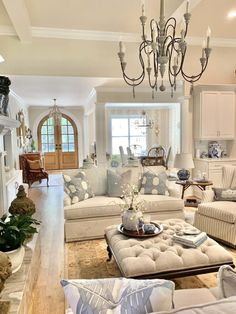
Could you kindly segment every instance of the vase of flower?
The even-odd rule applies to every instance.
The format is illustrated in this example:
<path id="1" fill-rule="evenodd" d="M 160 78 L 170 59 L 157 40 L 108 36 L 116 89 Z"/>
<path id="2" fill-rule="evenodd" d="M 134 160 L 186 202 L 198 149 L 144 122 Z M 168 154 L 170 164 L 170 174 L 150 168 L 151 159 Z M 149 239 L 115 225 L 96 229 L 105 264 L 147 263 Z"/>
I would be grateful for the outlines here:
<path id="1" fill-rule="evenodd" d="M 135 210 L 132 208 L 129 209 L 124 211 L 122 215 L 122 224 L 125 230 L 132 231 L 137 231 L 141 228 L 141 224 L 140 223 L 143 215 L 141 210 Z"/>
<path id="2" fill-rule="evenodd" d="M 124 202 L 122 206 L 123 213 L 121 214 L 123 228 L 129 231 L 138 231 L 141 227 L 142 229 L 142 220 L 143 214 L 142 209 L 143 211 L 144 206 L 143 202 L 139 200 L 139 192 L 137 186 L 127 184 L 129 185 L 124 186 L 123 189 L 123 193 L 122 198 Z"/>

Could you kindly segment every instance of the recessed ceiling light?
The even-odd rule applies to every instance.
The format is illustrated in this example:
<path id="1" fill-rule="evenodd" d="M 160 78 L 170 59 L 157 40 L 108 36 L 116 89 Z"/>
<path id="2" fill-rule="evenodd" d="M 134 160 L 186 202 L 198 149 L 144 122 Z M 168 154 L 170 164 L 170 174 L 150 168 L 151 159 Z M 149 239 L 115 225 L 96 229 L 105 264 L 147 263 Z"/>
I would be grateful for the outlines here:
<path id="1" fill-rule="evenodd" d="M 229 12 L 227 16 L 229 17 L 227 18 L 235 18 L 236 16 L 236 11 L 234 10 L 233 10 Z"/>
<path id="2" fill-rule="evenodd" d="M 2 56 L 1 54 L 0 56 L 0 63 L 4 62 L 5 60 Z"/>

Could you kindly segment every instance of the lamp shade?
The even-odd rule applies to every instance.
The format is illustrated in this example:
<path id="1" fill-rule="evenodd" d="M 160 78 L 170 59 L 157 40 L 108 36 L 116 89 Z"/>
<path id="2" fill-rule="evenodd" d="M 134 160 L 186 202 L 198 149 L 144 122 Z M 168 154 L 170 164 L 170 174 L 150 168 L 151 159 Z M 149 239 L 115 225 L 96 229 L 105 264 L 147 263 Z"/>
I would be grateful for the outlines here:
<path id="1" fill-rule="evenodd" d="M 180 169 L 190 169 L 194 168 L 194 162 L 193 164 L 192 154 L 188 153 L 182 153 L 180 154 L 176 154 L 174 163 L 174 167 Z"/>

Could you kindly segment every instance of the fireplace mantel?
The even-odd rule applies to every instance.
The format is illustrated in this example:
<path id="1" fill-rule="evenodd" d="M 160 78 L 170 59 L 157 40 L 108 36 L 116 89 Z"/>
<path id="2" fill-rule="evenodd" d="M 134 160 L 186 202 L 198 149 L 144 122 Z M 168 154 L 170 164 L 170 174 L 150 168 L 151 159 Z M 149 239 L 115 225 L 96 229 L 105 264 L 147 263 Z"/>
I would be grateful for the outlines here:
<path id="1" fill-rule="evenodd" d="M 20 122 L 11 118 L 7 117 L 3 115 L 0 115 L 0 135 L 4 135 L 10 130 L 11 130 L 20 126 Z"/>

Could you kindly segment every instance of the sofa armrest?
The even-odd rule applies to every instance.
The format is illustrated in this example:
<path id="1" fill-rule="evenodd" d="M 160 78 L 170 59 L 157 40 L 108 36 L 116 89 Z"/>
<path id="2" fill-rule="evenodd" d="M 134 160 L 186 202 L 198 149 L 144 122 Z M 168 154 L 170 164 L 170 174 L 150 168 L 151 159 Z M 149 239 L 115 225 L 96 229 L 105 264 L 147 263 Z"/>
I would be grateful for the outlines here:
<path id="1" fill-rule="evenodd" d="M 206 190 L 202 191 L 202 198 L 201 203 L 206 203 L 215 201 L 214 200 L 214 191 L 211 189 Z"/>
<path id="2" fill-rule="evenodd" d="M 177 198 L 178 198 L 182 197 L 180 195 L 180 191 L 178 189 L 174 188 L 168 188 L 169 196 Z"/>
<path id="3" fill-rule="evenodd" d="M 65 192 L 64 193 L 64 197 L 63 201 L 64 203 L 64 207 L 71 205 L 71 199 L 69 195 Z"/>

